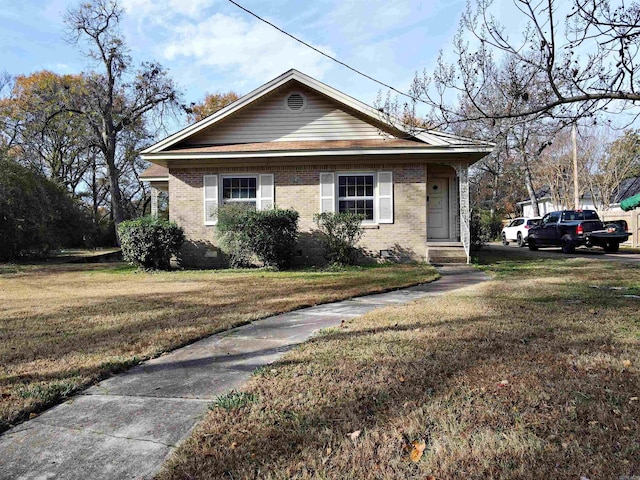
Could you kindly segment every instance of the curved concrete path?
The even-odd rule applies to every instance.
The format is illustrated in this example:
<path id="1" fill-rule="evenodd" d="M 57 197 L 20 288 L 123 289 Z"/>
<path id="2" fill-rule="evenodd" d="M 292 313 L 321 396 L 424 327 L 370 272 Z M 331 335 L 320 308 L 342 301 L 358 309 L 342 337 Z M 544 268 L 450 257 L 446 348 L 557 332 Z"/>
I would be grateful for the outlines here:
<path id="1" fill-rule="evenodd" d="M 320 329 L 339 325 L 342 320 L 359 316 L 377 308 L 404 304 L 482 282 L 489 277 L 469 266 L 449 266 L 439 268 L 442 278 L 435 282 L 381 294 L 374 294 L 334 303 L 307 308 L 271 317 L 209 337 L 155 359 L 143 363 L 126 372 L 103 381 L 33 419 L 17 426 L 0 435 L 0 479 L 140 479 L 152 477 L 160 468 L 178 443 L 186 437 L 207 411 L 207 405 L 217 396 L 243 385 L 255 369 L 278 360 L 284 353 L 308 339 Z"/>

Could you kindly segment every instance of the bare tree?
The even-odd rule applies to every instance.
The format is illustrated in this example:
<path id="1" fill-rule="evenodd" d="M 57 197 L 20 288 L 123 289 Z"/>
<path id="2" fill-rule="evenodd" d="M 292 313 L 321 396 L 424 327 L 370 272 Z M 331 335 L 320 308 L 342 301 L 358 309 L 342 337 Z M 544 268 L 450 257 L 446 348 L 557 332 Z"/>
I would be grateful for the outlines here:
<path id="1" fill-rule="evenodd" d="M 68 108 L 86 119 L 107 167 L 109 179 L 113 219 L 117 226 L 125 217 L 125 210 L 119 181 L 121 177 L 117 163 L 117 153 L 123 133 L 133 128 L 147 115 L 153 113 L 162 114 L 166 108 L 178 107 L 177 94 L 174 84 L 160 64 L 145 62 L 135 71 L 123 38 L 119 30 L 119 26 L 122 10 L 115 0 L 96 0 L 92 3 L 84 3 L 66 13 L 65 20 L 72 42 L 76 44 L 83 42 L 88 44 L 87 54 L 103 70 L 87 75 L 87 92 L 83 97 L 71 99 Z"/>
<path id="2" fill-rule="evenodd" d="M 431 106 L 432 124 L 445 125 L 458 120 L 452 91 L 467 98 L 476 105 L 476 112 L 463 120 L 553 117 L 564 124 L 613 108 L 619 111 L 632 109 L 640 103 L 640 74 L 638 61 L 640 50 L 640 4 L 634 1 L 628 3 L 605 0 L 572 0 L 566 3 L 552 0 L 512 0 L 527 24 L 519 40 L 509 35 L 506 28 L 492 14 L 493 0 L 478 0 L 474 8 L 469 3 L 454 42 L 456 61 L 450 65 L 441 56 L 435 71 L 415 77 L 413 94 L 421 101 Z M 481 101 L 485 89 L 491 84 L 493 73 L 490 68 L 494 60 L 505 57 L 512 66 L 510 81 L 499 86 L 502 94 L 507 101 L 497 108 L 490 108 Z"/>
<path id="3" fill-rule="evenodd" d="M 640 165 L 640 131 L 628 130 L 613 142 L 607 144 L 602 141 L 602 135 L 599 135 L 590 142 L 591 154 L 587 156 L 587 168 L 590 173 L 586 178 L 588 182 L 587 186 L 594 200 L 596 207 L 599 211 L 608 210 L 622 181 L 639 173 Z"/>

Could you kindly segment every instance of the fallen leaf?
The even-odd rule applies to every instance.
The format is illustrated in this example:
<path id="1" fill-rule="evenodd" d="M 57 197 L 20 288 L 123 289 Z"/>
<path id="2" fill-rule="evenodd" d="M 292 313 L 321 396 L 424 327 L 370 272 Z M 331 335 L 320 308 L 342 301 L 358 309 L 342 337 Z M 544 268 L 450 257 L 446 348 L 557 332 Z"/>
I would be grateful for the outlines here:
<path id="1" fill-rule="evenodd" d="M 409 457 L 412 462 L 417 463 L 421 458 L 426 447 L 426 443 L 422 440 L 414 440 L 412 443 L 412 448 Z"/>
<path id="2" fill-rule="evenodd" d="M 503 380 L 497 383 L 498 388 L 499 387 L 504 387 L 509 385 L 509 384 L 508 380 Z"/>
<path id="3" fill-rule="evenodd" d="M 332 448 L 331 447 L 327 447 L 326 450 L 326 454 L 327 456 L 331 455 L 332 451 Z"/>
<path id="4" fill-rule="evenodd" d="M 401 377 L 398 378 L 399 382 L 401 382 L 401 383 L 405 381 L 405 378 L 401 376 Z"/>
<path id="5" fill-rule="evenodd" d="M 29 415 L 29 419 L 32 419 L 37 417 L 37 414 L 33 413 L 30 413 Z"/>
<path id="6" fill-rule="evenodd" d="M 353 432 L 349 434 L 348 434 L 352 441 L 356 441 L 359 437 L 361 433 L 361 430 L 357 430 Z"/>
<path id="7" fill-rule="evenodd" d="M 630 397 L 629 401 L 631 402 L 636 401 L 640 400 L 639 399 L 639 397 L 635 396 L 634 397 Z"/>
<path id="8" fill-rule="evenodd" d="M 623 366 L 627 368 L 631 366 L 631 361 L 629 360 L 623 360 L 622 365 L 623 363 Z"/>
<path id="9" fill-rule="evenodd" d="M 238 443 L 236 442 L 232 442 L 231 445 L 231 449 L 236 449 L 238 445 Z"/>

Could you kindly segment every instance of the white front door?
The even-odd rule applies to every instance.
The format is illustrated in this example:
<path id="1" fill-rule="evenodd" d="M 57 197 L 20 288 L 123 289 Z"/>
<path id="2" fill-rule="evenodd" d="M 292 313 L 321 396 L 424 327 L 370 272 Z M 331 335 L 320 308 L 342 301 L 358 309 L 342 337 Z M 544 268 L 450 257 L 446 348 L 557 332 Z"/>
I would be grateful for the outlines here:
<path id="1" fill-rule="evenodd" d="M 449 239 L 449 179 L 444 177 L 434 177 L 429 179 L 427 187 L 427 237 L 430 239 Z"/>

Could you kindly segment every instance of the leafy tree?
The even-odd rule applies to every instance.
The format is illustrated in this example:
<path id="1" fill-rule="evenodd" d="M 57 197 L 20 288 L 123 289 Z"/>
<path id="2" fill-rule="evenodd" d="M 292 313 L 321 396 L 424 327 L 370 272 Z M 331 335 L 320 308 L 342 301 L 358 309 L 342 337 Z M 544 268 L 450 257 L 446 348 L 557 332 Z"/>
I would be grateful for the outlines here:
<path id="1" fill-rule="evenodd" d="M 71 40 L 74 44 L 84 43 L 88 45 L 87 55 L 101 67 L 101 72 L 95 71 L 85 75 L 87 84 L 85 94 L 75 98 L 69 97 L 66 108 L 78 114 L 86 121 L 107 168 L 113 220 L 118 225 L 126 216 L 120 182 L 121 173 L 117 163 L 118 149 L 127 133 L 139 127 L 140 123 L 150 114 L 162 115 L 167 110 L 178 106 L 178 95 L 173 83 L 162 66 L 156 63 L 145 62 L 135 71 L 119 28 L 119 24 L 123 11 L 115 0 L 96 0 L 92 3 L 83 3 L 74 9 L 68 11 L 65 17 Z"/>
<path id="2" fill-rule="evenodd" d="M 639 79 L 640 27 L 640 4 L 635 1 L 625 3 L 606 0 L 573 0 L 566 2 L 547 0 L 513 0 L 514 5 L 527 23 L 519 40 L 509 36 L 505 27 L 493 14 L 495 8 L 493 0 L 477 0 L 474 7 L 470 4 L 462 18 L 454 44 L 457 59 L 451 65 L 440 58 L 438 67 L 433 73 L 415 77 L 414 93 L 424 102 L 434 108 L 431 113 L 434 123 L 449 124 L 457 109 L 451 104 L 453 91 L 474 102 L 483 95 L 485 88 L 491 84 L 491 72 L 486 67 L 494 58 L 503 57 L 513 64 L 510 81 L 500 86 L 500 92 L 508 101 L 496 108 L 479 108 L 465 120 L 513 118 L 526 119 L 551 116 L 565 123 L 606 110 L 610 106 L 622 111 L 636 106 L 640 100 Z"/>
<path id="3" fill-rule="evenodd" d="M 35 168 L 56 182 L 65 186 L 75 198 L 79 195 L 78 190 L 86 173 L 92 165 L 92 146 L 89 139 L 89 133 L 82 119 L 70 112 L 64 111 L 61 107 L 69 96 L 79 96 L 83 94 L 84 78 L 80 75 L 59 75 L 46 71 L 40 71 L 27 76 L 16 76 L 9 96 L 0 100 L 0 111 L 4 120 L 5 134 L 12 139 L 13 153 L 18 160 Z"/>
<path id="4" fill-rule="evenodd" d="M 211 94 L 207 94 L 204 99 L 204 100 L 199 103 L 192 103 L 189 108 L 186 109 L 188 116 L 187 118 L 189 123 L 195 123 L 218 111 L 232 103 L 240 98 L 238 94 L 232 91 L 225 93 L 218 92 Z"/>
<path id="5" fill-rule="evenodd" d="M 0 151 L 0 261 L 12 260 L 22 256 L 41 255 L 60 246 L 77 246 L 84 242 L 83 233 L 90 231 L 90 223 L 82 208 L 70 198 L 64 188 L 48 180 L 40 174 L 15 162 L 4 151 Z"/>

